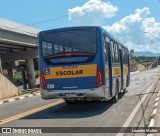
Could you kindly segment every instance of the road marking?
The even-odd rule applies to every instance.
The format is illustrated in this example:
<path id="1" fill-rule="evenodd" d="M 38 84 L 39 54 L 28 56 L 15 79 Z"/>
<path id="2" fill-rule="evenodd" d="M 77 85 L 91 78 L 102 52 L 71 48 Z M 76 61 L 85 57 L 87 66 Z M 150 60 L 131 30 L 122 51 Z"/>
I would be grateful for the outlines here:
<path id="1" fill-rule="evenodd" d="M 149 127 L 153 127 L 154 125 L 154 119 L 151 119 L 149 126 Z"/>
<path id="2" fill-rule="evenodd" d="M 154 109 L 152 113 L 152 115 L 156 115 L 157 111 L 157 109 Z"/>
<path id="3" fill-rule="evenodd" d="M 7 101 L 12 102 L 16 100 L 14 99 L 11 99 Z"/>
<path id="4" fill-rule="evenodd" d="M 33 95 L 34 94 L 30 94 L 29 96 L 28 94 L 28 97 L 32 97 Z"/>
<path id="5" fill-rule="evenodd" d="M 19 100 L 26 98 L 23 96 L 18 98 L 21 99 Z"/>
<path id="6" fill-rule="evenodd" d="M 40 107 L 33 109 L 29 111 L 24 112 L 11 117 L 1 120 L 0 121 L 0 125 L 4 124 L 5 123 L 10 122 L 17 119 L 24 117 L 37 112 L 44 110 L 51 107 L 55 106 L 64 102 L 64 101 L 65 100 L 61 99 L 59 100 L 58 100 L 54 102 Z"/>
<path id="7" fill-rule="evenodd" d="M 158 96 L 155 100 L 156 101 L 154 102 L 159 101 L 159 97 Z"/>
<path id="8" fill-rule="evenodd" d="M 154 107 L 158 107 L 158 102 L 156 102 L 154 106 Z"/>
<path id="9" fill-rule="evenodd" d="M 130 124 L 135 115 L 139 109 L 142 103 L 143 103 L 147 96 L 149 91 L 150 91 L 152 87 L 155 83 L 157 80 L 156 80 L 152 83 L 151 87 L 150 85 L 149 87 L 142 98 L 138 103 L 127 119 L 123 125 L 122 128 L 124 127 L 128 127 Z M 123 136 L 124 133 L 117 133 L 117 135 L 115 136 Z"/>

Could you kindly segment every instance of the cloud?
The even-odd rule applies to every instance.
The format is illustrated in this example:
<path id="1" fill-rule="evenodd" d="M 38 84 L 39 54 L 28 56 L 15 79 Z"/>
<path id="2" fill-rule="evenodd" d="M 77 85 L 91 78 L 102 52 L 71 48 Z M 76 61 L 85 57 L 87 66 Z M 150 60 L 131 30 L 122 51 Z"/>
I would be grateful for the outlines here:
<path id="1" fill-rule="evenodd" d="M 136 9 L 134 14 L 133 14 L 126 16 L 119 21 L 110 26 L 104 26 L 104 28 L 114 35 L 119 39 L 126 45 L 131 49 L 134 49 L 138 51 L 146 51 L 159 52 L 160 50 L 160 41 L 156 38 L 153 36 L 160 37 L 160 23 L 156 22 L 155 18 L 151 17 L 147 17 L 150 15 L 150 12 L 149 8 L 145 7 L 142 9 Z M 148 33 L 143 33 L 146 32 Z"/>
<path id="2" fill-rule="evenodd" d="M 117 7 L 112 5 L 109 3 L 103 2 L 100 0 L 90 0 L 87 2 L 82 6 L 81 7 L 79 6 L 76 7 L 71 9 L 68 9 L 68 13 L 69 17 L 68 16 L 69 21 L 70 21 L 75 25 L 96 25 L 101 23 L 107 18 L 111 18 L 115 15 L 118 10 L 118 8 Z"/>

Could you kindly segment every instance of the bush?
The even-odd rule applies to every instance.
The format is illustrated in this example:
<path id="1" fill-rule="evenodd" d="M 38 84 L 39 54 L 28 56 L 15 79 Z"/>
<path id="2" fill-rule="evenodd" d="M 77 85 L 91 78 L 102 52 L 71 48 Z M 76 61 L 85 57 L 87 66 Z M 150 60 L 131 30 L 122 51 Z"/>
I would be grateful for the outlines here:
<path id="1" fill-rule="evenodd" d="M 35 72 L 35 78 L 37 79 L 39 76 L 39 71 L 35 71 L 34 74 Z"/>
<path id="2" fill-rule="evenodd" d="M 22 75 L 14 75 L 13 80 L 14 84 L 17 86 L 23 85 L 22 84 Z"/>

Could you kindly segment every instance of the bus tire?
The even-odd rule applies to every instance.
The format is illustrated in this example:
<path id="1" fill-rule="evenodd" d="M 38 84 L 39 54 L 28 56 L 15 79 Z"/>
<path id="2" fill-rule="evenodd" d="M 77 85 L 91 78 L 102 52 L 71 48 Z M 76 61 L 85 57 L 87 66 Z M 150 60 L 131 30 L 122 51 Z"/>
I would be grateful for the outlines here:
<path id="1" fill-rule="evenodd" d="M 119 98 L 119 86 L 117 82 L 116 87 L 115 95 L 112 99 L 112 102 L 114 103 L 118 103 L 117 102 Z"/>
<path id="2" fill-rule="evenodd" d="M 124 88 L 123 91 L 123 93 L 126 93 L 126 88 Z"/>

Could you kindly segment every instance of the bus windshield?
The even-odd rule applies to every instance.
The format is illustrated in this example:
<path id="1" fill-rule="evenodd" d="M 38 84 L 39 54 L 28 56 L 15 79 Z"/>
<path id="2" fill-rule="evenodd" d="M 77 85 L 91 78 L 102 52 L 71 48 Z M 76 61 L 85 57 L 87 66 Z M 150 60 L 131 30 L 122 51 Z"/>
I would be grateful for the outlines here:
<path id="1" fill-rule="evenodd" d="M 44 59 L 50 58 L 54 58 L 66 56 L 86 56 L 95 55 L 97 51 L 97 44 L 96 31 L 94 30 L 73 30 L 75 31 L 71 31 L 55 32 L 46 34 L 42 34 L 42 54 Z"/>

